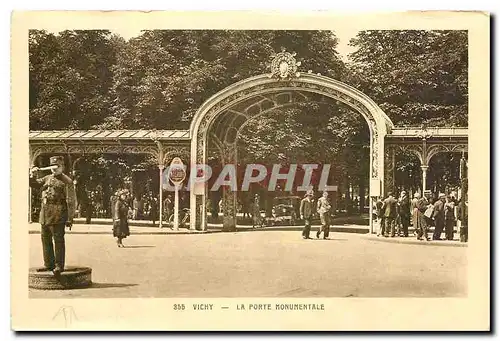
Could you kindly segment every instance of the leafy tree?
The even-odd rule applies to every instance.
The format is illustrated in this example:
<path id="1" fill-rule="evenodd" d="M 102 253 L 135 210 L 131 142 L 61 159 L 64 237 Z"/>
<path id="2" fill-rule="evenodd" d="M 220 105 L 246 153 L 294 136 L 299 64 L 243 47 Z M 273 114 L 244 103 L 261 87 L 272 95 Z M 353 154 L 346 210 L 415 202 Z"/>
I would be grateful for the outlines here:
<path id="1" fill-rule="evenodd" d="M 103 118 L 110 114 L 111 99 L 108 95 L 112 85 L 112 67 L 115 63 L 116 49 L 109 31 L 101 30 L 64 31 L 57 35 L 43 31 L 31 30 L 29 40 L 30 66 L 30 129 L 34 130 L 55 129 L 88 129 L 101 122 Z"/>
<path id="2" fill-rule="evenodd" d="M 445 31 L 385 30 L 383 31 L 361 31 L 349 44 L 358 49 L 350 55 L 350 82 L 371 97 L 386 113 L 397 126 L 408 126 L 467 126 L 468 116 L 468 44 L 467 31 Z M 407 189 L 420 187 L 421 183 L 420 161 L 408 155 L 399 155 L 396 167 L 396 182 Z M 431 164 L 429 180 L 435 187 L 439 177 L 441 182 L 455 182 L 454 175 L 449 174 L 444 178 L 440 175 L 433 175 L 434 171 L 443 172 Z M 457 164 L 452 162 L 449 156 L 438 155 L 442 168 L 451 171 L 457 168 Z M 412 178 L 412 183 L 407 182 Z"/>
<path id="3" fill-rule="evenodd" d="M 361 90 L 374 99 L 393 121 L 396 125 L 400 125 L 467 126 L 468 75 L 468 48 L 467 31 L 441 31 L 386 30 L 382 31 L 361 31 L 349 44 L 358 49 L 350 55 L 351 81 Z"/>
<path id="4" fill-rule="evenodd" d="M 358 49 L 350 57 L 350 62 L 346 67 L 336 51 L 338 40 L 331 31 L 193 30 L 145 30 L 137 37 L 127 41 L 105 30 L 66 31 L 56 34 L 32 30 L 29 37 L 30 69 L 29 87 L 30 129 L 186 129 L 200 105 L 212 95 L 233 83 L 258 74 L 267 73 L 271 54 L 283 48 L 297 53 L 303 72 L 310 70 L 352 84 L 375 100 L 397 125 L 441 125 L 467 126 L 467 70 L 467 31 L 362 31 L 350 43 Z M 359 184 L 360 188 L 367 184 L 369 167 L 369 130 L 362 117 L 340 103 L 311 101 L 275 111 L 250 122 L 240 136 L 240 162 L 320 162 L 334 164 L 332 172 L 349 184 Z M 417 181 L 421 173 L 417 160 L 397 163 L 397 179 L 411 178 Z M 124 171 L 120 161 L 104 161 L 95 157 L 91 162 L 97 173 L 107 168 L 114 174 Z M 454 173 L 441 172 L 429 181 L 435 183 L 454 179 Z M 443 157 L 444 163 L 452 161 Z"/>
<path id="5" fill-rule="evenodd" d="M 271 54 L 283 47 L 298 53 L 307 67 L 337 78 L 342 77 L 347 70 L 335 50 L 337 39 L 330 31 L 210 31 L 166 31 L 156 30 L 143 32 L 139 37 L 132 39 L 118 55 L 118 62 L 115 68 L 113 91 L 116 97 L 116 106 L 111 121 L 129 128 L 179 129 L 188 127 L 191 119 L 203 102 L 217 92 L 233 83 L 251 76 L 268 72 L 266 64 Z"/>

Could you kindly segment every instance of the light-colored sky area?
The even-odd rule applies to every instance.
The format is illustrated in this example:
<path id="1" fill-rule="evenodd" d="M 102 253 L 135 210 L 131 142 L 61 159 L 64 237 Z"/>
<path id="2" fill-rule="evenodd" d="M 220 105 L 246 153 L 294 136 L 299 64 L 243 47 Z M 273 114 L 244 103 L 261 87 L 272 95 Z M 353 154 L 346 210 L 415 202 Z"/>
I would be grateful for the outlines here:
<path id="1" fill-rule="evenodd" d="M 339 44 L 337 50 L 344 60 L 347 60 L 347 54 L 353 52 L 352 47 L 348 46 L 350 39 L 356 36 L 359 31 L 348 28 L 342 28 L 334 31 L 339 40 Z M 120 35 L 127 40 L 140 34 L 140 30 L 123 27 L 124 28 L 110 30 L 113 32 Z"/>

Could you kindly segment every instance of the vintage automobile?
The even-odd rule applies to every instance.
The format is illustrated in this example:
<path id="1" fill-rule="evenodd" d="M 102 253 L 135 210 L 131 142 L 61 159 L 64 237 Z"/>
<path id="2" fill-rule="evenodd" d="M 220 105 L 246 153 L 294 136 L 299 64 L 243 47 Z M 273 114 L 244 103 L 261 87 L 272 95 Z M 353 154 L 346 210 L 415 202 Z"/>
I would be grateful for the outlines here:
<path id="1" fill-rule="evenodd" d="M 283 224 L 294 225 L 299 218 L 299 207 L 301 198 L 297 196 L 287 196 L 285 197 L 278 197 L 273 200 L 272 216 L 270 220 L 271 224 L 274 225 Z"/>

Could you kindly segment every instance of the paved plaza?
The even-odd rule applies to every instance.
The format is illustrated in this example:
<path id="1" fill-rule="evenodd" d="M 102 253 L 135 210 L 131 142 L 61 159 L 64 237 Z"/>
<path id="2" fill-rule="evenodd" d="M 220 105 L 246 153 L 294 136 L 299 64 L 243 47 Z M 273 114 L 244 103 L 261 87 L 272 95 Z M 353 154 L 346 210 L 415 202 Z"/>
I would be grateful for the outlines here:
<path id="1" fill-rule="evenodd" d="M 244 231 L 246 232 L 172 235 L 136 234 L 124 240 L 125 248 L 118 248 L 111 235 L 97 234 L 67 234 L 67 265 L 91 266 L 93 270 L 93 287 L 86 289 L 59 291 L 48 291 L 30 290 L 30 298 L 73 298 L 196 297 L 462 297 L 467 295 L 467 248 L 393 243 L 367 239 L 365 235 L 353 233 L 333 233 L 330 240 L 302 240 L 299 231 Z M 42 266 L 40 234 L 30 234 L 30 266 Z"/>

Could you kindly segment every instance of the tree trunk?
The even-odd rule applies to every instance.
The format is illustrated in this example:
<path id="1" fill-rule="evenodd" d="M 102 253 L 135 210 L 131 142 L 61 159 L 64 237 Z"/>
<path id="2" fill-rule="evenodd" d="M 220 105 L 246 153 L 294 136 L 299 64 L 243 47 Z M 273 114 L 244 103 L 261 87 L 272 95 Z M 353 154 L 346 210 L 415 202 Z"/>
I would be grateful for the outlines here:
<path id="1" fill-rule="evenodd" d="M 363 177 L 362 176 L 359 182 L 359 212 L 362 214 L 365 206 L 365 197 L 366 193 L 365 182 Z"/>
<path id="2" fill-rule="evenodd" d="M 345 186 L 346 184 L 345 194 L 346 192 L 345 199 L 345 209 L 347 214 L 349 215 L 351 212 L 351 206 L 352 208 L 351 201 L 350 184 L 346 175 Z"/>

